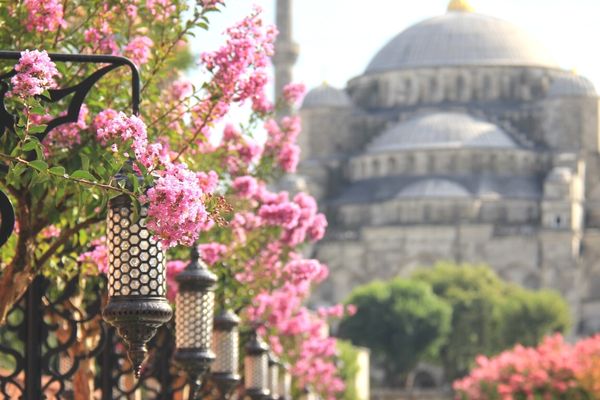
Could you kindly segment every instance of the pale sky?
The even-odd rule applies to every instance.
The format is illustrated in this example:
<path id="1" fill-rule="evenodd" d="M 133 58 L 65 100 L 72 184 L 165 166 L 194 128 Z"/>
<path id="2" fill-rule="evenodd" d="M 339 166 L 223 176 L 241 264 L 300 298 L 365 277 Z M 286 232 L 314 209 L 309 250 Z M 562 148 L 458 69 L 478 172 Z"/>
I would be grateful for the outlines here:
<path id="1" fill-rule="evenodd" d="M 373 56 L 394 36 L 414 23 L 446 12 L 448 0 L 294 0 L 294 39 L 300 46 L 300 56 L 294 71 L 294 80 L 305 83 L 310 89 L 326 81 L 333 86 L 344 87 L 348 80 L 362 73 Z M 506 20 L 526 30 L 546 47 L 564 69 L 576 69 L 578 73 L 589 78 L 600 91 L 600 0 L 470 0 L 477 12 Z M 254 3 L 263 7 L 266 21 L 273 22 L 275 0 L 227 0 L 227 6 L 221 14 L 211 16 L 211 33 L 199 33 L 194 43 L 194 50 L 213 49 L 223 41 L 220 32 L 249 13 Z"/>

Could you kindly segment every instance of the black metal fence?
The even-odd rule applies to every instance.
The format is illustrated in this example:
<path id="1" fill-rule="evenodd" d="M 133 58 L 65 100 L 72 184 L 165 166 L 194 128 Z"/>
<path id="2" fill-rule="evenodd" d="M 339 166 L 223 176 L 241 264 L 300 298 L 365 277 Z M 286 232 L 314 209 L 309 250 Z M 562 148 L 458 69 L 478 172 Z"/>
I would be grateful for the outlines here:
<path id="1" fill-rule="evenodd" d="M 185 385 L 185 376 L 171 362 L 174 346 L 173 326 L 168 324 L 162 327 L 149 346 L 149 355 L 139 380 L 134 378 L 133 369 L 126 355 L 126 350 L 113 329 L 101 319 L 101 308 L 105 293 L 105 279 L 101 277 L 77 277 L 63 285 L 58 285 L 39 275 L 9 314 L 6 325 L 0 327 L 0 398 L 32 400 L 49 399 L 159 399 L 164 400 L 182 398 Z"/>

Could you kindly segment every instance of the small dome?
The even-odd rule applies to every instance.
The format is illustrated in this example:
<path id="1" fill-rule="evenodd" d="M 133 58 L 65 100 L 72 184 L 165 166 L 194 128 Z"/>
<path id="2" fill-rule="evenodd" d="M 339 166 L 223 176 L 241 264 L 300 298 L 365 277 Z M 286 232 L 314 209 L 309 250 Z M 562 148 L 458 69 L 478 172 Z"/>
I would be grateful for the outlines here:
<path id="1" fill-rule="evenodd" d="M 459 10 L 464 5 L 457 5 L 444 15 L 426 20 L 410 27 L 389 41 L 376 55 L 366 69 L 366 73 L 373 73 L 390 70 L 419 67 L 456 66 L 529 66 L 557 68 L 557 64 L 545 49 L 526 32 L 510 23 L 496 18 Z"/>
<path id="2" fill-rule="evenodd" d="M 344 90 L 338 89 L 324 83 L 308 92 L 303 101 L 302 106 L 303 109 L 312 108 L 325 108 L 323 107 L 342 108 L 351 107 L 352 104 L 350 98 Z"/>
<path id="3" fill-rule="evenodd" d="M 560 97 L 597 97 L 597 93 L 593 83 L 586 78 L 575 74 L 560 77 L 554 80 L 551 85 L 547 96 L 553 98 Z"/>
<path id="4" fill-rule="evenodd" d="M 515 142 L 499 127 L 483 120 L 478 119 L 466 114 L 445 112 L 421 116 L 402 122 L 387 130 L 367 147 L 367 152 L 385 152 L 397 150 L 419 149 L 462 148 L 517 148 Z"/>
<path id="5" fill-rule="evenodd" d="M 425 179 L 408 185 L 399 192 L 396 197 L 401 199 L 416 198 L 466 198 L 471 197 L 471 194 L 462 186 L 452 181 L 444 179 Z"/>

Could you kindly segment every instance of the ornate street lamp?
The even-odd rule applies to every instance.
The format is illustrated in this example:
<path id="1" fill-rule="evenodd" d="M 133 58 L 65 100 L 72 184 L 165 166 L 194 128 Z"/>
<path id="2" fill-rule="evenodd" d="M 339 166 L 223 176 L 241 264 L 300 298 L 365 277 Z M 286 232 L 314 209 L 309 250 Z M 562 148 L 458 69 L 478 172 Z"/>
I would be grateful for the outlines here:
<path id="1" fill-rule="evenodd" d="M 278 400 L 292 400 L 292 377 L 287 364 L 281 364 L 281 367 L 279 377 L 279 396 Z"/>
<path id="2" fill-rule="evenodd" d="M 270 393 L 269 388 L 269 381 L 268 377 L 269 373 L 268 358 L 268 354 L 269 348 L 265 342 L 261 339 L 255 331 L 253 331 L 250 340 L 245 347 L 246 355 L 244 361 L 246 394 L 253 400 L 262 400 L 267 399 Z"/>
<path id="3" fill-rule="evenodd" d="M 213 350 L 216 356 L 215 360 L 211 367 L 211 378 L 218 388 L 220 393 L 223 398 L 228 399 L 232 392 L 240 381 L 241 378 L 238 372 L 239 354 L 239 327 L 240 319 L 232 310 L 223 310 L 214 320 L 214 331 Z"/>
<path id="4" fill-rule="evenodd" d="M 137 214 L 128 195 L 121 195 L 110 200 L 107 218 L 107 237 L 109 260 L 108 289 L 108 303 L 103 313 L 104 319 L 117 328 L 119 334 L 128 344 L 128 355 L 132 363 L 136 377 L 140 377 L 142 364 L 147 354 L 146 344 L 155 335 L 158 328 L 172 318 L 172 310 L 166 298 L 166 280 L 165 253 L 146 228 L 145 218 L 148 210 L 143 205 Z M 115 177 L 118 182 L 127 182 L 127 176 L 121 172 Z"/>
<path id="5" fill-rule="evenodd" d="M 279 388 L 279 382 L 280 368 L 281 364 L 278 358 L 274 354 L 273 352 L 269 352 L 268 356 L 269 376 L 268 378 L 270 395 L 269 396 L 269 400 L 278 400 L 280 395 Z"/>
<path id="6" fill-rule="evenodd" d="M 195 399 L 201 386 L 203 377 L 209 369 L 211 364 L 215 358 L 212 348 L 212 341 L 215 295 L 214 291 L 217 280 L 216 275 L 209 271 L 205 263 L 200 260 L 197 248 L 194 246 L 191 250 L 191 263 L 175 278 L 179 285 L 179 290 L 176 297 L 176 315 L 175 319 L 176 339 L 176 351 L 174 357 L 175 361 L 187 372 L 190 385 L 190 399 Z"/>

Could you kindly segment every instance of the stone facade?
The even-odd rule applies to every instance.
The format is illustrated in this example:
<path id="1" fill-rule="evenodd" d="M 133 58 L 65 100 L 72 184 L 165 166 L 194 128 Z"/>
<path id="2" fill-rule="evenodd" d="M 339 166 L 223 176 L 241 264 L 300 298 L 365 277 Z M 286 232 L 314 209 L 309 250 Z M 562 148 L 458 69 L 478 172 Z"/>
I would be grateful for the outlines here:
<path id="1" fill-rule="evenodd" d="M 299 172 L 326 212 L 331 225 L 326 239 L 315 250 L 317 257 L 328 264 L 332 274 L 320 293 L 320 301 L 336 302 L 344 299 L 354 287 L 372 280 L 408 275 L 416 268 L 442 260 L 490 264 L 500 276 L 531 288 L 550 287 L 558 290 L 569 300 L 577 322 L 576 333 L 587 334 L 600 330 L 600 101 L 592 84 L 584 78 L 558 67 L 547 53 L 524 32 L 503 21 L 461 9 L 451 9 L 444 15 L 414 25 L 393 39 L 377 54 L 363 75 L 350 80 L 344 90 L 324 85 L 308 92 L 300 112 L 304 123 L 300 141 L 304 153 Z"/>

